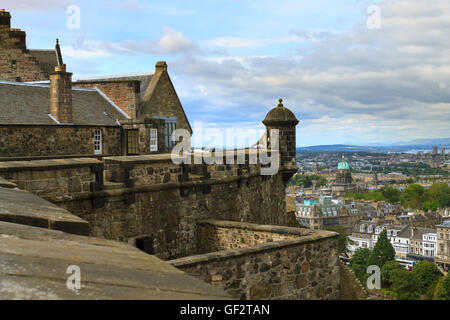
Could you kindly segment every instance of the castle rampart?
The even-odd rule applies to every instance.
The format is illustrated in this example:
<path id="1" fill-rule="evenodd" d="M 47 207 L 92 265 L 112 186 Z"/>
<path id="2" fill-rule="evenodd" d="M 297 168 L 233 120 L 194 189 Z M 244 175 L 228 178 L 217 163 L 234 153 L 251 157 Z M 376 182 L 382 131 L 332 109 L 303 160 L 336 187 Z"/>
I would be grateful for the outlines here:
<path id="1" fill-rule="evenodd" d="M 291 300 L 304 299 L 339 299 L 341 290 L 339 261 L 337 257 L 337 234 L 325 231 L 313 232 L 303 229 L 264 225 L 264 226 L 246 223 L 210 220 L 197 222 L 200 229 L 198 242 L 208 244 L 214 252 L 207 253 L 169 261 L 169 263 L 183 271 L 226 291 L 234 298 L 246 300 L 273 299 Z M 225 249 L 221 252 L 216 249 Z"/>

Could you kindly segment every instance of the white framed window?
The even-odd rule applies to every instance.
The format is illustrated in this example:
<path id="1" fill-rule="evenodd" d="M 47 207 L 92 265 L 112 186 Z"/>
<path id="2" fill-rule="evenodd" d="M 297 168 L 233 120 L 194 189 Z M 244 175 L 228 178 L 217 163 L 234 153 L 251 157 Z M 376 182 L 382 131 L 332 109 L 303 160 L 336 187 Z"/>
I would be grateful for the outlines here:
<path id="1" fill-rule="evenodd" d="M 94 154 L 98 155 L 101 154 L 102 154 L 102 133 L 101 129 L 95 129 L 94 132 Z"/>
<path id="2" fill-rule="evenodd" d="M 166 137 L 165 138 L 166 145 L 166 149 L 170 149 L 176 144 L 174 143 L 176 142 L 172 141 L 172 135 L 173 133 L 176 129 L 176 120 L 168 119 L 166 119 L 165 128 L 165 133 Z"/>
<path id="3" fill-rule="evenodd" d="M 158 134 L 157 130 L 158 129 L 152 128 L 150 130 L 150 152 L 158 151 Z"/>
<path id="4" fill-rule="evenodd" d="M 165 133 L 164 131 L 165 139 L 165 146 L 166 150 L 168 150 L 175 146 L 175 142 L 172 141 L 172 135 L 175 130 L 176 130 L 177 126 L 177 118 L 175 117 L 169 117 L 155 116 L 152 118 L 157 119 L 161 119 L 165 121 Z"/>

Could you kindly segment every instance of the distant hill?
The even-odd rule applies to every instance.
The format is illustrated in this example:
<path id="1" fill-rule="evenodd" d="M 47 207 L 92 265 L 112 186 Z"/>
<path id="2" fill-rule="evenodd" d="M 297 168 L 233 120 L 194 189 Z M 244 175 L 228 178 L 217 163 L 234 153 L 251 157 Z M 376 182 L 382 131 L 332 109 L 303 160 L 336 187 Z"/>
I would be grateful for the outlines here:
<path id="1" fill-rule="evenodd" d="M 403 152 L 415 150 L 431 150 L 434 146 L 438 146 L 440 149 L 445 148 L 448 152 L 450 149 L 450 138 L 444 138 L 442 139 L 421 139 L 405 142 L 399 142 L 388 145 L 379 144 L 375 143 L 368 145 L 364 146 L 360 146 L 348 144 L 324 145 L 304 147 L 297 148 L 297 152 L 316 151 L 323 151 L 346 152 L 372 152 L 376 153 L 399 152 Z"/>
<path id="2" fill-rule="evenodd" d="M 391 145 L 394 146 L 403 146 L 418 145 L 437 146 L 446 146 L 450 145 L 450 138 L 444 138 L 440 139 L 420 139 L 404 142 L 397 142 Z"/>

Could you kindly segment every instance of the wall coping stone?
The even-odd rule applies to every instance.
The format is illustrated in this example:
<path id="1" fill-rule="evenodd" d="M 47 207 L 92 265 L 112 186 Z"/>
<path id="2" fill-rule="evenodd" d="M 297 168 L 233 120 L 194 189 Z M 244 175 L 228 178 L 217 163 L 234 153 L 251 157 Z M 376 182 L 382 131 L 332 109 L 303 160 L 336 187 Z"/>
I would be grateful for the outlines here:
<path id="1" fill-rule="evenodd" d="M 263 225 L 251 223 L 243 222 L 230 221 L 216 220 L 208 219 L 210 220 L 202 220 L 197 222 L 197 225 L 205 225 L 205 224 L 219 227 L 228 228 L 232 228 L 248 230 L 254 231 L 267 232 L 281 234 L 285 234 L 303 236 L 312 234 L 314 230 L 303 228 L 299 228 L 282 226 L 268 225 Z"/>
<path id="2" fill-rule="evenodd" d="M 18 188 L 18 186 L 12 182 L 7 180 L 2 177 L 0 177 L 0 187 L 4 188 L 13 189 Z"/>
<path id="3" fill-rule="evenodd" d="M 191 256 L 173 260 L 167 261 L 170 264 L 178 268 L 198 264 L 205 264 L 205 263 L 222 261 L 231 258 L 235 258 L 247 255 L 253 254 L 290 247 L 297 246 L 301 244 L 305 244 L 331 238 L 336 238 L 340 235 L 334 232 L 326 231 L 314 231 L 313 234 L 306 236 L 302 236 L 297 239 L 290 239 L 268 243 L 258 245 L 248 248 L 241 248 L 221 251 L 198 255 Z"/>
<path id="4" fill-rule="evenodd" d="M 154 192 L 166 190 L 185 188 L 192 188 L 205 186 L 231 183 L 260 176 L 260 174 L 258 173 L 244 175 L 220 178 L 221 179 L 209 179 L 192 181 L 173 183 L 146 185 L 134 187 L 90 192 L 85 192 L 71 195 L 71 197 L 62 199 L 56 197 L 42 196 L 45 199 L 53 203 L 60 203 L 76 201 L 81 201 L 101 198 L 118 197 L 126 195 L 132 195 L 140 193 Z"/>
<path id="5" fill-rule="evenodd" d="M 57 159 L 45 160 L 23 161 L 10 161 L 0 162 L 0 172 L 20 171 L 25 170 L 29 170 L 44 171 L 51 170 L 64 169 L 78 167 L 83 167 L 95 165 L 101 165 L 102 161 L 90 158 L 75 158 L 73 159 Z"/>
<path id="6" fill-rule="evenodd" d="M 107 157 L 103 158 L 105 163 L 105 164 L 112 163 L 124 163 L 141 164 L 145 163 L 166 162 L 172 162 L 172 156 L 169 152 L 164 154 L 141 155 L 135 156 L 123 156 Z"/>

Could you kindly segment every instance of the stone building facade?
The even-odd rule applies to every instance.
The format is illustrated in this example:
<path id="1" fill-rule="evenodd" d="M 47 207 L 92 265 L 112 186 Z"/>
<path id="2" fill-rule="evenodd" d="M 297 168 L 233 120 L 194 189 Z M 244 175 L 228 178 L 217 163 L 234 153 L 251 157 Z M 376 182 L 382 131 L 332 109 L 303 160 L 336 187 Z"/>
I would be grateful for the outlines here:
<path id="1" fill-rule="evenodd" d="M 450 267 L 450 220 L 446 220 L 441 224 L 436 226 L 437 230 L 437 252 L 436 263 L 441 266 L 444 270 L 448 271 Z"/>
<path id="2" fill-rule="evenodd" d="M 51 75 L 52 79 L 50 85 L 13 82 L 0 82 L 0 158 L 13 160 L 34 158 L 96 156 L 111 155 L 122 155 L 120 120 L 127 120 L 124 114 L 108 101 L 96 89 L 82 89 L 72 88 L 70 74 L 65 71 L 65 66 L 56 67 L 56 72 Z"/>
<path id="3" fill-rule="evenodd" d="M 338 171 L 336 177 L 336 182 L 331 185 L 332 193 L 338 196 L 343 195 L 341 194 L 356 192 L 356 184 L 353 183 L 353 179 L 350 171 L 350 167 L 348 163 L 343 156 L 343 160 L 338 164 Z"/>
<path id="4" fill-rule="evenodd" d="M 72 74 L 66 71 L 58 40 L 54 50 L 27 50 L 26 45 L 25 32 L 11 28 L 11 13 L 1 10 L 0 15 L 0 131 L 0 159 L 13 159 L 95 156 L 113 156 L 151 154 L 171 151 L 176 142 L 172 140 L 172 133 L 177 129 L 185 129 L 192 135 L 192 130 L 167 70 L 167 64 L 162 61 L 157 63 L 154 74 L 136 75 L 121 77 L 110 77 L 72 82 Z"/>
<path id="5" fill-rule="evenodd" d="M 0 80 L 11 81 L 37 81 L 48 80 L 49 76 L 57 65 L 57 54 L 55 50 L 29 50 L 26 45 L 26 33 L 19 29 L 11 28 L 11 14 L 2 9 L 0 11 Z"/>

